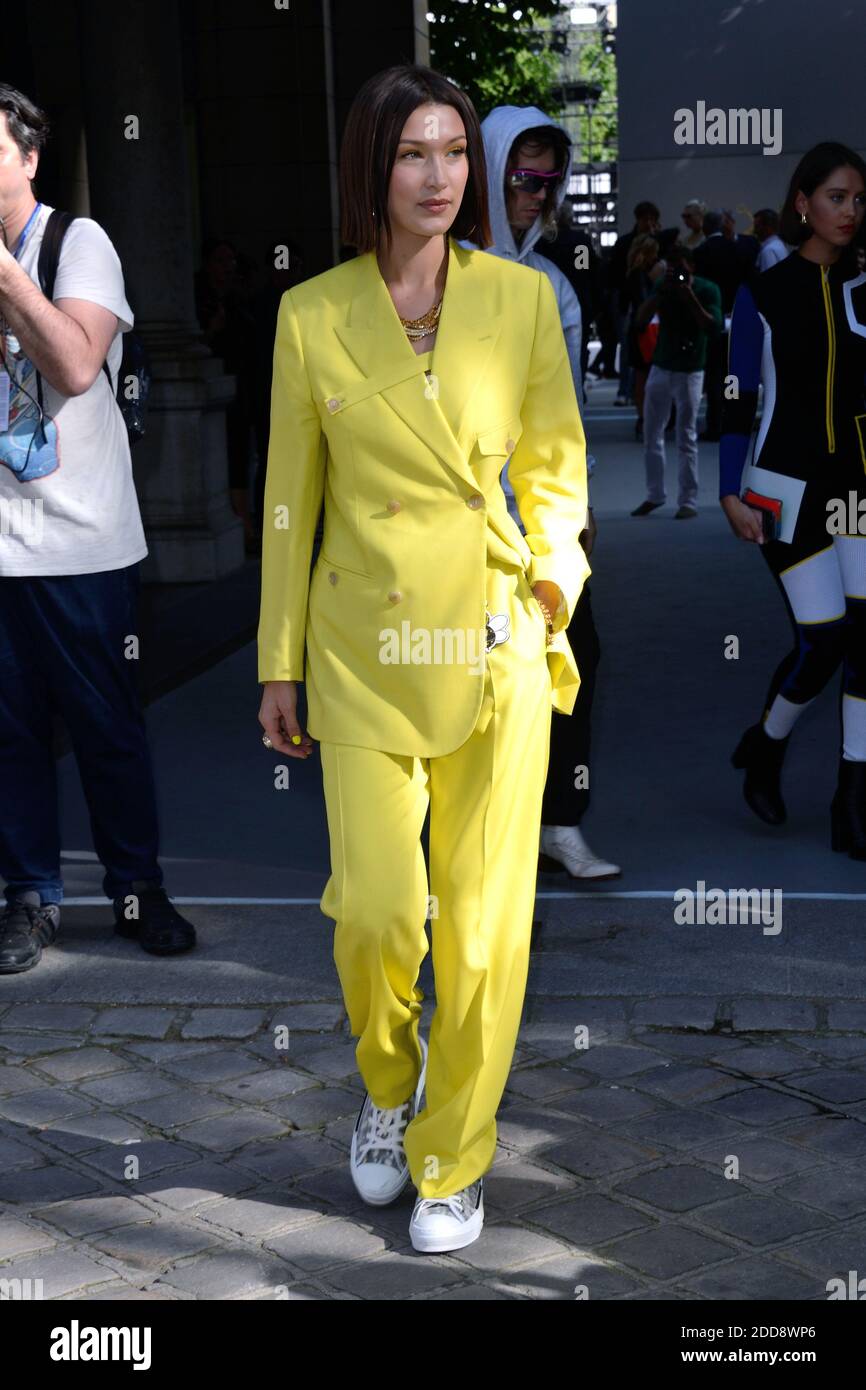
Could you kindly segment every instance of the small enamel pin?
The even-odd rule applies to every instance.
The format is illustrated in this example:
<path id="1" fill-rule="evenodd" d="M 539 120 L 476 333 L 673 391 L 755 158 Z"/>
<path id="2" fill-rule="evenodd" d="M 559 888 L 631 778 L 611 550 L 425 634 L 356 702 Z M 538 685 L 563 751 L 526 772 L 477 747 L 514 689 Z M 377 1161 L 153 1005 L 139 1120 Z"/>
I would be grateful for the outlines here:
<path id="1" fill-rule="evenodd" d="M 510 619 L 507 613 L 491 615 L 489 610 L 485 609 L 486 619 L 486 634 L 487 638 L 486 647 L 487 652 L 491 651 L 495 645 L 499 645 L 510 639 Z"/>

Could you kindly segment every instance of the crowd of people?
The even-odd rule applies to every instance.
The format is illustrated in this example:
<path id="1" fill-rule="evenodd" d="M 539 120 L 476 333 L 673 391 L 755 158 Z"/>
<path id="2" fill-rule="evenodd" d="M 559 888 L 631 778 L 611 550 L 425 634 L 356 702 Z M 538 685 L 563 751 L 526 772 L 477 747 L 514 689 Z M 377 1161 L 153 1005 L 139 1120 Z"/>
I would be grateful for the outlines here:
<path id="1" fill-rule="evenodd" d="M 555 244 L 540 248 L 566 273 L 580 299 L 584 325 L 583 377 L 617 380 L 616 407 L 635 407 L 634 438 L 644 442 L 647 494 L 632 515 L 645 516 L 665 504 L 665 436 L 675 431 L 678 459 L 678 491 L 676 519 L 687 520 L 697 516 L 698 441 L 719 443 L 731 315 L 739 286 L 787 257 L 790 249 L 779 236 L 780 214 L 768 206 L 753 213 L 751 231 L 738 233 L 736 211 L 692 197 L 683 203 L 680 226 L 663 227 L 658 205 L 643 199 L 633 208 L 634 223 L 607 252 L 598 255 L 587 233 L 559 228 Z M 576 270 L 573 247 L 585 245 L 584 270 Z M 702 398 L 706 399 L 705 426 L 698 434 L 697 419 Z M 593 326 L 600 346 L 590 363 L 589 342 Z"/>
<path id="2" fill-rule="evenodd" d="M 744 773 L 743 794 L 753 813 L 775 827 L 788 818 L 780 784 L 783 761 L 795 722 L 841 667 L 841 731 L 837 787 L 831 809 L 831 848 L 866 860 L 866 542 L 861 527 L 866 466 L 866 306 L 860 296 L 866 273 L 864 226 L 866 164 L 854 150 L 831 140 L 814 146 L 797 164 L 781 209 L 762 207 L 753 214 L 751 231 L 738 233 L 735 211 L 693 198 L 682 205 L 682 228 L 662 226 L 660 210 L 649 200 L 634 207 L 634 223 L 584 280 L 601 346 L 588 372 L 619 381 L 615 406 L 636 406 L 635 437 L 643 440 L 647 495 L 630 514 L 643 518 L 665 505 L 665 435 L 675 428 L 679 468 L 676 520 L 697 517 L 698 441 L 718 444 L 719 500 L 735 536 L 758 545 L 783 597 L 793 636 L 792 647 L 772 674 L 761 718 L 747 729 L 730 759 Z M 761 386 L 765 392 L 761 422 L 749 460 Z M 697 420 L 702 397 L 706 398 L 705 428 L 698 435 Z M 847 523 L 831 527 L 846 498 Z"/>

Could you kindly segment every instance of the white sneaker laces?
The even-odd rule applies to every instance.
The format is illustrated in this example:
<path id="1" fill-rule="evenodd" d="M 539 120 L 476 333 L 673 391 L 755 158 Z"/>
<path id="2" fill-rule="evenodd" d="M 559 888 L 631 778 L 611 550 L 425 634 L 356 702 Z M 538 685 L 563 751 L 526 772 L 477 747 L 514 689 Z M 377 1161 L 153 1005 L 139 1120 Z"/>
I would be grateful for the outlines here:
<path id="1" fill-rule="evenodd" d="M 426 1212 L 438 1207 L 444 1208 L 462 1222 L 468 1220 L 477 1204 L 470 1197 L 474 1184 L 469 1187 L 447 1197 L 438 1199 L 419 1199 L 415 1215 L 419 1218 Z"/>
<path id="2" fill-rule="evenodd" d="M 391 1109 L 380 1109 L 370 1102 L 370 1108 L 366 1123 L 356 1145 L 356 1159 L 358 1163 L 368 1160 L 385 1162 L 396 1168 L 402 1168 L 406 1162 L 403 1147 L 403 1136 L 408 1120 L 408 1114 L 411 1104 L 411 1099 L 399 1107 Z"/>

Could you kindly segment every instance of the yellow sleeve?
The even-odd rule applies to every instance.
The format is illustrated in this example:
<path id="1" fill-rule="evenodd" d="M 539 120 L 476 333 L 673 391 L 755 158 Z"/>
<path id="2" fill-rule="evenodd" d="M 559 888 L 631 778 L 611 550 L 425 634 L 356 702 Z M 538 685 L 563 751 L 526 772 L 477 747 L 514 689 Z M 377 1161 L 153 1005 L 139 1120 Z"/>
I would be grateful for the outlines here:
<path id="1" fill-rule="evenodd" d="M 566 613 L 555 626 L 556 631 L 569 624 L 590 568 L 578 538 L 587 523 L 587 482 L 585 437 L 554 289 L 548 276 L 539 271 L 538 305 L 527 387 L 521 411 L 523 431 L 508 464 L 508 474 L 532 555 L 529 573 L 530 584 L 546 579 L 557 584 L 565 597 Z"/>
<path id="2" fill-rule="evenodd" d="M 305 636 L 312 548 L 323 495 L 327 442 L 312 394 L 304 358 L 296 311 L 288 289 L 281 298 L 275 339 L 270 416 L 270 431 L 262 526 L 261 606 L 258 633 L 258 681 L 281 680 L 304 681 Z"/>

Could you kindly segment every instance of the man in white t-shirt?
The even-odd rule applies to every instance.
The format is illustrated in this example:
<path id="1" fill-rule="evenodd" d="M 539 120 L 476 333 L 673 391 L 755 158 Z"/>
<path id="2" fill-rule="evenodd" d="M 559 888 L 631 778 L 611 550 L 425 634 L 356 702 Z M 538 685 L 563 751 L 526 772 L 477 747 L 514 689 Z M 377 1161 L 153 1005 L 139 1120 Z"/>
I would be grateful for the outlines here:
<path id="1" fill-rule="evenodd" d="M 790 251 L 778 234 L 780 220 L 779 215 L 774 209 L 766 208 L 756 212 L 753 217 L 753 226 L 754 234 L 760 244 L 756 262 L 757 272 L 764 272 L 779 261 L 787 259 Z"/>
<path id="2" fill-rule="evenodd" d="M 48 129 L 44 114 L 17 90 L 0 82 L 0 874 L 5 882 L 5 906 L 0 917 L 0 975 L 32 969 L 58 932 L 63 891 L 51 714 L 60 711 L 68 727 L 89 809 L 95 848 L 105 869 L 103 889 L 114 904 L 116 931 L 154 954 L 170 954 L 194 945 L 195 929 L 177 912 L 164 891 L 158 857 L 158 823 L 151 765 L 134 672 L 139 563 L 148 551 L 132 477 L 128 436 L 115 393 L 122 356 L 122 334 L 133 327 L 119 257 L 104 230 L 88 217 L 73 220 L 62 243 L 51 302 L 40 288 L 37 262 L 51 208 L 35 200 L 31 186 Z M 112 384 L 102 368 L 107 358 Z"/>

